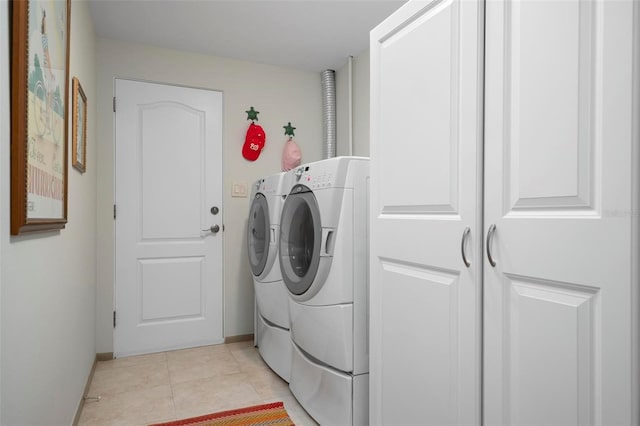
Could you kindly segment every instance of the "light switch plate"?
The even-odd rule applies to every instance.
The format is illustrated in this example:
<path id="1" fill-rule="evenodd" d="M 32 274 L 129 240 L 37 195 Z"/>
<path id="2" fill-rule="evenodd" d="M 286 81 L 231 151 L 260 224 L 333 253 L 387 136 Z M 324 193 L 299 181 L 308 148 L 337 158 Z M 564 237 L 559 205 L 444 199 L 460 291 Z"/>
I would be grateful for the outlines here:
<path id="1" fill-rule="evenodd" d="M 237 197 L 246 198 L 248 195 L 248 186 L 246 182 L 233 182 L 232 185 L 231 197 Z"/>

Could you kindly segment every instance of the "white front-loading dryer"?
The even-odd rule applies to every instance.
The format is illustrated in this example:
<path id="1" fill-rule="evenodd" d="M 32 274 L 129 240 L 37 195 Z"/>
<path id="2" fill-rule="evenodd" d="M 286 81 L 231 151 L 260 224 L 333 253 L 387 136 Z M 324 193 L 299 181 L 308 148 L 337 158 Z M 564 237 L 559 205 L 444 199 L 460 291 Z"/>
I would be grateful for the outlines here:
<path id="1" fill-rule="evenodd" d="M 278 173 L 256 181 L 252 189 L 251 202 L 247 227 L 247 242 L 249 263 L 253 277 L 256 305 L 256 343 L 261 356 L 272 369 L 285 380 L 289 382 L 292 350 L 289 331 L 288 294 L 281 275 L 277 253 L 277 238 L 279 234 L 280 216 L 283 195 L 282 191 L 283 173 Z"/>
<path id="2" fill-rule="evenodd" d="M 289 320 L 287 304 L 287 292 L 282 280 L 277 253 L 277 237 L 279 233 L 280 217 L 282 202 L 282 180 L 284 173 L 278 173 L 256 181 L 252 190 L 252 197 L 248 220 L 247 235 L 248 258 L 254 280 L 258 307 L 262 315 L 269 321 L 283 328 L 289 329 Z"/>
<path id="3" fill-rule="evenodd" d="M 366 157 L 337 157 L 301 166 L 285 175 L 286 185 L 292 187 L 282 208 L 278 253 L 283 280 L 289 293 L 289 309 L 292 341 L 294 346 L 290 388 L 303 407 L 321 424 L 359 425 L 368 423 L 368 343 L 367 339 L 368 237 L 368 203 L 369 163 Z"/>
<path id="4" fill-rule="evenodd" d="M 281 279 L 279 268 L 277 264 L 277 246 L 274 235 L 277 230 L 281 205 L 280 192 L 281 174 L 257 180 L 252 187 L 251 202 L 248 224 L 248 231 L 247 239 L 249 260 L 251 269 L 254 279 L 260 282 L 269 282 Z"/>

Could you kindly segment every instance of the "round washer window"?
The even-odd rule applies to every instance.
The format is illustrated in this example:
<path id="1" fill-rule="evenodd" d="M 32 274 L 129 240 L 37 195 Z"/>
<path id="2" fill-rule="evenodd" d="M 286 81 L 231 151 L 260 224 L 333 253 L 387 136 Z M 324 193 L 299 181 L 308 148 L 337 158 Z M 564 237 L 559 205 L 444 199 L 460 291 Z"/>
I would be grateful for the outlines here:
<path id="1" fill-rule="evenodd" d="M 307 203 L 298 203 L 292 215 L 292 221 L 290 229 L 290 238 L 288 239 L 289 251 L 289 259 L 294 273 L 299 277 L 304 277 L 308 272 L 313 256 L 314 234 L 312 214 Z"/>
<path id="2" fill-rule="evenodd" d="M 248 223 L 247 241 L 249 258 L 251 269 L 254 276 L 258 276 L 263 272 L 268 258 L 269 242 L 270 222 L 268 204 L 263 194 L 259 193 L 254 199 L 251 206 Z"/>
<path id="3" fill-rule="evenodd" d="M 288 196 L 282 209 L 281 226 L 279 245 L 280 266 L 284 281 L 288 289 L 294 294 L 299 295 L 305 293 L 312 284 L 318 269 L 320 258 L 321 230 L 320 217 L 317 202 L 313 194 L 309 188 L 303 185 L 296 185 Z"/>

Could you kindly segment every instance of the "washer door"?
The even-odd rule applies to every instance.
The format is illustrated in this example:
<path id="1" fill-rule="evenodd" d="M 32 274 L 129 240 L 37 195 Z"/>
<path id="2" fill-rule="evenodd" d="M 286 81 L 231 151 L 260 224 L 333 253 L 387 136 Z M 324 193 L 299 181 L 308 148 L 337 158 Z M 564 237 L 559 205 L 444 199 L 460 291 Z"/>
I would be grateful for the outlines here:
<path id="1" fill-rule="evenodd" d="M 268 203 L 265 197 L 262 193 L 257 193 L 253 201 L 250 210 L 248 222 L 247 240 L 249 263 L 254 276 L 259 276 L 263 271 L 267 262 L 269 253 L 270 235 L 270 223 Z"/>
<path id="2" fill-rule="evenodd" d="M 309 188 L 303 185 L 296 185 L 292 189 L 283 206 L 281 218 L 281 229 L 279 243 L 280 266 L 284 282 L 290 292 L 295 295 L 304 294 L 311 286 L 317 273 L 320 260 L 321 238 L 322 234 L 319 209 L 315 196 Z"/>

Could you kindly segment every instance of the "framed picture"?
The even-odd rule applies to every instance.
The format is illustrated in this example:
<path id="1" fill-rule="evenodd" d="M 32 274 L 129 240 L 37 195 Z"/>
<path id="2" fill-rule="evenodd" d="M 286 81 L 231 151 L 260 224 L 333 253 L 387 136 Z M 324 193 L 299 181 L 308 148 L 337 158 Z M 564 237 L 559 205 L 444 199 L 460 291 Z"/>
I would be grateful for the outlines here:
<path id="1" fill-rule="evenodd" d="M 73 81 L 73 108 L 72 131 L 72 166 L 83 173 L 86 171 L 86 142 L 87 120 L 87 98 L 78 79 L 74 76 Z"/>
<path id="2" fill-rule="evenodd" d="M 63 229 L 67 221 L 67 153 L 69 58 L 70 0 L 22 0 L 12 2 L 11 119 L 11 234 L 16 235 L 28 232 Z"/>

